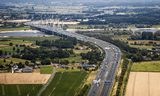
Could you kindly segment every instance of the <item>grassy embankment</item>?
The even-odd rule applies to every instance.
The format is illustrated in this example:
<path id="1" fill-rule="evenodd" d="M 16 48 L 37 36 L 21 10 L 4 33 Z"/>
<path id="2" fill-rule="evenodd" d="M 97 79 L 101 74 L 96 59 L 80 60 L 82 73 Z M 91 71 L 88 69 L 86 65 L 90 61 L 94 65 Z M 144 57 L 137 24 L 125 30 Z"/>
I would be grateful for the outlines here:
<path id="1" fill-rule="evenodd" d="M 31 30 L 31 28 L 29 27 L 17 27 L 15 28 L 0 28 L 0 32 L 5 31 L 13 31 L 26 30 Z"/>

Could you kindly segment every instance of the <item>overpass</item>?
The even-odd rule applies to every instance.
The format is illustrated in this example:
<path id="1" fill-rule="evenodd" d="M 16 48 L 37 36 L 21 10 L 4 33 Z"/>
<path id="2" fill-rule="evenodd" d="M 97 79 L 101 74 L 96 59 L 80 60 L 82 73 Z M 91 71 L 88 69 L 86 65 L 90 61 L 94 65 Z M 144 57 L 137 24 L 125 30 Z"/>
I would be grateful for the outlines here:
<path id="1" fill-rule="evenodd" d="M 116 46 L 112 44 L 92 37 L 90 37 L 76 33 L 66 31 L 60 28 L 54 26 L 49 23 L 47 24 L 42 24 L 42 21 L 32 21 L 34 22 L 29 22 L 24 24 L 35 28 L 41 31 L 51 35 L 54 35 L 74 37 L 81 41 L 85 42 L 89 42 L 94 44 L 98 46 L 104 50 L 105 54 L 105 56 L 99 69 L 98 68 L 98 73 L 97 73 L 95 81 L 98 81 L 96 82 L 97 83 L 93 82 L 89 91 L 88 96 L 109 96 L 112 90 L 113 85 L 114 83 L 116 71 L 120 62 L 121 58 L 121 53 L 120 49 Z"/>

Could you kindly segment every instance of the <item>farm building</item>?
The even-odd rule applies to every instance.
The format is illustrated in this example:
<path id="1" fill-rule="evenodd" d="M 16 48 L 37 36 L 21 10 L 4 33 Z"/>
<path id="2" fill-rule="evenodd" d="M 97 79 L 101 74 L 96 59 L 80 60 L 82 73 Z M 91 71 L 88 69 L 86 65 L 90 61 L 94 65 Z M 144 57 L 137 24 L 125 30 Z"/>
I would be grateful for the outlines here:
<path id="1" fill-rule="evenodd" d="M 28 73 L 29 73 L 33 72 L 33 68 L 27 66 L 21 70 L 23 71 L 21 72 Z"/>
<path id="2" fill-rule="evenodd" d="M 80 65 L 83 67 L 81 68 L 92 70 L 96 68 L 96 65 L 92 64 L 93 65 L 85 64 Z"/>

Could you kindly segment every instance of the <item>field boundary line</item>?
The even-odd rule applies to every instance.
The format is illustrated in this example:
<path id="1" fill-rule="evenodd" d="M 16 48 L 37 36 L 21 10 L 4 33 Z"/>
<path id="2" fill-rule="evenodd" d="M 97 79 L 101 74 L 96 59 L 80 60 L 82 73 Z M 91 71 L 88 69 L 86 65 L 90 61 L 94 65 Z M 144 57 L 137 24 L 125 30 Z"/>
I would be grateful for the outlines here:
<path id="1" fill-rule="evenodd" d="M 74 96 L 78 96 L 78 93 L 80 93 L 80 92 L 85 84 L 85 82 L 87 79 L 89 75 L 90 74 L 87 74 L 82 82 L 83 83 L 79 86 L 80 87 L 75 90 L 76 91 Z M 78 90 L 79 90 L 80 91 L 78 91 Z"/>
<path id="2" fill-rule="evenodd" d="M 137 73 L 136 72 L 134 78 L 133 87 L 132 96 L 134 96 L 135 86 L 136 81 L 136 77 Z"/>
<path id="3" fill-rule="evenodd" d="M 0 86 L 2 87 L 2 95 L 5 96 L 5 92 L 4 85 Z"/>
<path id="4" fill-rule="evenodd" d="M 20 89 L 18 85 L 16 85 L 17 91 L 18 91 L 18 95 L 21 95 Z"/>
<path id="5" fill-rule="evenodd" d="M 37 96 L 41 96 L 42 92 L 48 87 L 46 86 L 50 86 L 49 85 L 53 79 L 55 75 L 56 71 L 56 68 L 53 67 L 53 72 L 47 83 L 43 85 L 43 86 L 38 93 Z"/>
<path id="6" fill-rule="evenodd" d="M 150 73 L 148 71 L 148 96 L 150 96 Z"/>
<path id="7" fill-rule="evenodd" d="M 63 73 L 62 71 L 61 78 L 60 76 L 58 83 L 57 81 L 56 85 L 53 89 L 49 96 L 51 96 L 56 88 L 56 87 L 60 82 L 62 79 Z M 53 94 L 53 96 L 54 96 L 54 95 Z"/>
<path id="8" fill-rule="evenodd" d="M 71 87 L 69 89 L 65 94 L 65 96 L 67 96 L 70 91 L 77 82 L 76 80 L 74 83 L 72 83 Z M 79 76 L 79 80 L 80 79 L 83 73 L 82 71 Z M 75 91 L 74 89 L 75 93 L 77 92 Z M 74 95 L 75 95 L 75 94 L 74 93 Z"/>

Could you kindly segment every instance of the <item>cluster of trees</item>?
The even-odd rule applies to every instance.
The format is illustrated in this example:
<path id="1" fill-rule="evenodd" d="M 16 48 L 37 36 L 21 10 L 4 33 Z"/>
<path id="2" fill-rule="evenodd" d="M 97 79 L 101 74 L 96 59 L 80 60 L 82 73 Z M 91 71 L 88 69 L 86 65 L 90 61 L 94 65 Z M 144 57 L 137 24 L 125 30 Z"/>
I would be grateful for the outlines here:
<path id="1" fill-rule="evenodd" d="M 35 48 L 25 47 L 24 50 L 23 50 L 18 54 L 13 54 L 12 57 L 17 58 L 19 58 L 32 61 L 34 63 L 36 63 L 37 60 L 40 60 L 41 62 L 41 64 L 46 65 L 52 64 L 51 63 L 51 62 L 53 63 L 57 63 L 66 65 L 70 63 L 69 62 L 68 60 L 64 60 L 61 58 L 67 58 L 74 54 L 73 50 L 71 49 L 65 50 L 61 49 L 53 50 L 46 48 L 42 47 L 38 48 Z"/>
<path id="2" fill-rule="evenodd" d="M 153 8 L 151 12 L 151 9 L 145 9 L 143 10 L 142 10 L 137 11 L 141 13 L 142 14 L 126 15 L 119 15 L 115 14 L 111 15 L 107 14 L 98 16 L 90 19 L 92 19 L 92 20 L 85 22 L 81 22 L 81 24 L 94 25 L 98 25 L 109 24 L 113 23 L 114 24 L 119 24 L 123 23 L 124 24 L 142 24 L 155 25 L 160 24 L 160 22 L 159 24 L 160 20 L 159 18 L 160 14 L 159 9 L 155 9 L 153 12 Z M 103 19 L 104 19 L 106 20 L 104 21 L 99 21 Z"/>
<path id="3" fill-rule="evenodd" d="M 16 54 L 19 54 L 21 52 L 21 48 L 20 47 L 22 47 L 22 46 L 16 45 L 14 46 L 12 45 L 12 43 L 9 43 L 10 46 L 13 46 L 12 48 L 12 50 L 9 51 L 5 51 L 5 50 L 0 50 L 0 56 L 7 56 L 7 55 L 10 55 L 10 56 L 16 53 Z M 24 46 L 23 47 L 24 47 Z"/>
<path id="4" fill-rule="evenodd" d="M 22 62 L 16 63 L 12 62 L 14 61 L 7 62 L 7 60 L 5 59 L 2 61 L 6 64 L 0 64 L 0 69 L 3 70 L 9 70 L 7 71 L 11 70 L 11 67 L 16 64 L 18 67 L 19 68 L 24 68 L 24 64 Z M 29 61 L 25 61 L 25 65 L 26 64 L 29 64 Z M 28 62 L 28 63 L 27 63 L 27 62 Z"/>
<path id="5" fill-rule="evenodd" d="M 20 58 L 28 60 L 32 60 L 41 59 L 42 60 L 46 58 L 65 58 L 70 57 L 71 54 L 73 54 L 73 50 L 65 50 L 59 49 L 55 50 L 47 49 L 42 47 L 38 48 L 35 48 L 25 47 L 24 50 L 22 50 L 20 54 L 14 54 L 13 57 Z"/>
<path id="6" fill-rule="evenodd" d="M 122 86 L 124 82 L 123 83 L 124 79 L 124 78 L 129 66 L 128 67 L 129 61 L 130 60 L 124 59 L 123 61 L 122 68 L 122 69 L 118 82 L 119 80 L 118 85 L 116 93 L 116 96 L 121 96 Z"/>
<path id="7" fill-rule="evenodd" d="M 45 58 L 47 59 L 43 59 L 41 62 L 42 65 L 50 65 L 52 63 L 50 62 L 55 63 L 65 65 L 69 64 L 69 61 L 67 60 L 55 59 Z"/>
<path id="8" fill-rule="evenodd" d="M 4 51 L 0 50 L 0 56 L 6 55 L 4 56 L 8 55 L 8 52 L 6 51 Z M 9 53 L 9 55 L 10 54 L 12 53 Z"/>
<path id="9" fill-rule="evenodd" d="M 47 47 L 51 47 L 64 48 L 74 48 L 74 45 L 78 44 L 77 43 L 77 39 L 75 38 L 69 38 L 65 39 L 51 40 L 53 41 L 49 40 L 39 41 L 36 41 L 36 45 Z"/>
<path id="10" fill-rule="evenodd" d="M 97 61 L 102 61 L 103 60 L 103 56 L 99 50 L 92 50 L 92 51 L 85 53 L 81 53 L 81 54 L 82 59 L 87 59 L 89 62 L 89 64 L 97 64 L 99 62 Z"/>

